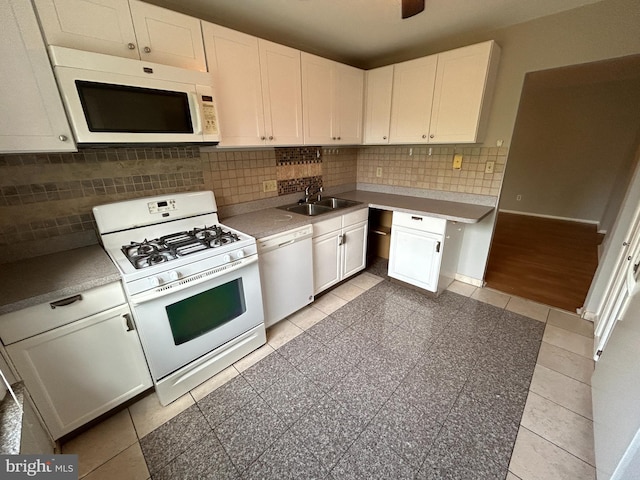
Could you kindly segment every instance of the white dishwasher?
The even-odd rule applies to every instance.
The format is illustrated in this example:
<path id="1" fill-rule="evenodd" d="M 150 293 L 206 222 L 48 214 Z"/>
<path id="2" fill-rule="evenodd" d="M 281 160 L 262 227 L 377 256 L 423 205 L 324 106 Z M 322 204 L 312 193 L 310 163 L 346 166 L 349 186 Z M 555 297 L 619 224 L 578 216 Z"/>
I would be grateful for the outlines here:
<path id="1" fill-rule="evenodd" d="M 269 327 L 312 302 L 314 298 L 313 289 L 312 225 L 308 225 L 257 240 L 258 253 L 264 308 L 265 326 Z"/>

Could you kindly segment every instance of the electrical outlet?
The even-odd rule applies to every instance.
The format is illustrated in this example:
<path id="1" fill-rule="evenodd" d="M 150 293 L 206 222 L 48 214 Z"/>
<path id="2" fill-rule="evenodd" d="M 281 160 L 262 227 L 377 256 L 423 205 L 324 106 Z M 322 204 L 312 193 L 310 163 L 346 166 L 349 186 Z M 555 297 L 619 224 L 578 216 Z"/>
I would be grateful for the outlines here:
<path id="1" fill-rule="evenodd" d="M 516 199 L 517 201 L 521 201 L 522 200 L 522 196 L 523 195 L 520 194 L 516 195 Z"/>
<path id="2" fill-rule="evenodd" d="M 376 177 L 382 177 L 382 167 L 377 167 L 376 172 Z"/>
<path id="3" fill-rule="evenodd" d="M 460 170 L 462 166 L 463 155 L 461 154 L 455 154 L 453 160 L 453 169 Z"/>
<path id="4" fill-rule="evenodd" d="M 273 192 L 277 191 L 277 180 L 266 180 L 268 181 L 263 181 L 263 192 Z"/>
<path id="5" fill-rule="evenodd" d="M 484 173 L 489 174 L 495 173 L 494 172 L 495 161 L 487 161 L 485 166 L 485 170 Z"/>

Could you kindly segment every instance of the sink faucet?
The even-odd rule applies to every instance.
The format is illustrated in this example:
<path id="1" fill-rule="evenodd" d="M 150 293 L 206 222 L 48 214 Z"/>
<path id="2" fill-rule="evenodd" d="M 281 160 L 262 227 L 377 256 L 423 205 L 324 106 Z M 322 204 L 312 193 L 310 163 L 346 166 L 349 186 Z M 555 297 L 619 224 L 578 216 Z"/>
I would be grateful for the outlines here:
<path id="1" fill-rule="evenodd" d="M 312 185 L 309 185 L 305 187 L 305 192 L 304 203 L 310 203 L 311 195 L 312 197 L 311 190 Z M 316 201 L 320 201 L 322 198 L 323 187 L 319 187 L 316 193 Z"/>

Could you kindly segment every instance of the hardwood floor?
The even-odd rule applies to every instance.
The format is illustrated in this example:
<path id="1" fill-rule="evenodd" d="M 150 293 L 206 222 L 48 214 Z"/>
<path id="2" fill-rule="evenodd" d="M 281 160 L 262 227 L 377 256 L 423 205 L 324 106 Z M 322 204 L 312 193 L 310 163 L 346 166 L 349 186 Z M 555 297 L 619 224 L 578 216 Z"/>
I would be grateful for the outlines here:
<path id="1" fill-rule="evenodd" d="M 507 293 L 573 312 L 583 304 L 597 266 L 597 248 L 604 236 L 597 233 L 596 225 L 506 213 L 499 213 L 485 279 L 488 287 Z"/>

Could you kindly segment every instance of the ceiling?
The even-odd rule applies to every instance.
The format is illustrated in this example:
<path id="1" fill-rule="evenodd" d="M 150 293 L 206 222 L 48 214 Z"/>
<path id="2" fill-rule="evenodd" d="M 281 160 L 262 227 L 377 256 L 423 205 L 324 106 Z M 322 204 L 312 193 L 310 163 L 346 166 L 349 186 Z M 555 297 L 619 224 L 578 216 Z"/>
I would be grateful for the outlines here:
<path id="1" fill-rule="evenodd" d="M 426 0 L 426 9 L 421 13 L 405 20 L 401 19 L 401 0 L 144 0 L 150 3 L 195 16 L 224 26 L 306 51 L 364 68 L 378 65 L 382 59 L 406 60 L 406 52 L 420 50 L 429 53 L 429 44 L 464 34 L 479 33 L 502 28 L 600 1 L 590 0 Z"/>

